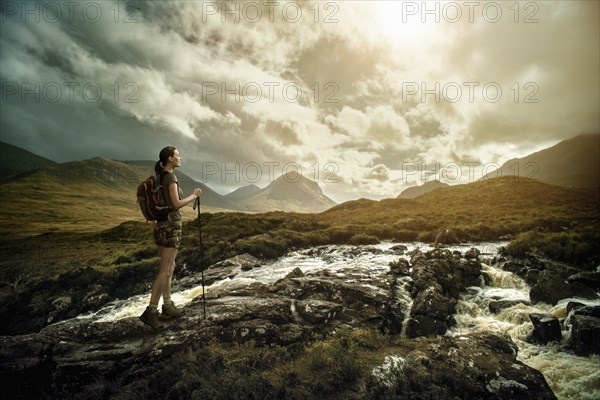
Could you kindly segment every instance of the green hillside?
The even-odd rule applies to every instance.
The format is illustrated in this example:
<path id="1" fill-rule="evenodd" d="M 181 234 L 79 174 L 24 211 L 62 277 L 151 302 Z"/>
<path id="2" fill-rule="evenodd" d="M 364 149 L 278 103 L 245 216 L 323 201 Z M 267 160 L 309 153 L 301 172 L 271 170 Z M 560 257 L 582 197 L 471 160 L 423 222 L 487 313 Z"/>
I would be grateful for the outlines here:
<path id="1" fill-rule="evenodd" d="M 133 163 L 126 163 L 97 157 L 92 159 L 51 165 L 13 177 L 1 183 L 0 216 L 4 222 L 0 227 L 0 236 L 33 235 L 50 232 L 95 232 L 112 227 L 129 220 L 143 221 L 142 215 L 138 208 L 136 200 L 136 186 L 151 174 L 152 169 Z M 190 206 L 182 209 L 185 218 L 191 219 L 195 218 L 195 213 Z M 179 171 L 178 175 L 187 186 L 192 186 L 191 179 Z M 209 200 L 219 195 L 203 186 Z"/>
<path id="2" fill-rule="evenodd" d="M 504 177 L 443 188 L 425 194 L 413 200 L 397 199 L 387 199 L 379 201 L 361 200 L 345 203 L 330 209 L 323 214 L 323 219 L 334 223 L 363 224 L 366 230 L 371 226 L 387 227 L 392 234 L 402 232 L 410 236 L 410 232 L 416 233 L 424 240 L 431 240 L 438 229 L 453 229 L 462 240 L 485 240 L 496 239 L 504 235 L 517 233 L 534 229 L 560 230 L 573 227 L 598 226 L 600 219 L 600 211 L 598 205 L 598 193 L 590 191 L 573 190 L 524 178 Z"/>

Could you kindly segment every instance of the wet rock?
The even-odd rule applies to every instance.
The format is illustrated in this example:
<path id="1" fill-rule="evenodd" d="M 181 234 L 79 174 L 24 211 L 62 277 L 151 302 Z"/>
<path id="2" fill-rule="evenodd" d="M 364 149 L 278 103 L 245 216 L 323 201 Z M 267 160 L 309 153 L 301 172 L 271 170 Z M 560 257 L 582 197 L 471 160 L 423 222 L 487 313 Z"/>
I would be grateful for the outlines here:
<path id="1" fill-rule="evenodd" d="M 536 284 L 538 282 L 541 271 L 537 269 L 530 269 L 526 271 L 525 279 L 528 285 L 532 286 Z"/>
<path id="2" fill-rule="evenodd" d="M 400 392 L 403 398 L 458 399 L 485 399 L 500 400 L 513 399 L 536 400 L 551 400 L 556 399 L 541 373 L 517 360 L 517 347 L 508 336 L 485 333 L 460 336 L 435 338 L 435 342 L 424 342 L 419 346 L 406 351 L 388 355 L 381 366 L 374 368 L 371 377 L 367 380 L 366 387 L 367 399 L 372 400 L 386 398 L 395 398 Z M 425 388 L 427 395 L 423 394 Z"/>
<path id="3" fill-rule="evenodd" d="M 110 297 L 107 293 L 102 293 L 98 294 L 94 293 L 85 297 L 83 300 L 90 309 L 96 309 L 105 304 L 109 301 Z"/>
<path id="4" fill-rule="evenodd" d="M 404 258 L 399 258 L 397 261 L 393 261 L 389 263 L 390 268 L 391 272 L 396 274 L 403 275 L 407 275 L 409 274 L 410 266 L 407 260 L 403 259 Z"/>
<path id="5" fill-rule="evenodd" d="M 56 299 L 52 302 L 52 306 L 54 306 L 55 310 L 60 312 L 61 311 L 67 310 L 71 305 L 72 304 L 72 300 L 70 296 L 63 296 L 65 297 L 60 297 Z"/>
<path id="6" fill-rule="evenodd" d="M 471 259 L 478 260 L 481 253 L 479 250 L 473 247 L 464 253 L 464 258 L 468 260 Z"/>
<path id="7" fill-rule="evenodd" d="M 452 315 L 455 311 L 455 307 L 456 301 L 443 296 L 440 291 L 433 288 L 420 292 L 415 299 L 410 314 L 411 318 L 407 322 L 406 334 L 410 339 L 421 336 L 444 335 L 450 325 L 454 322 Z"/>
<path id="8" fill-rule="evenodd" d="M 579 297 L 587 299 L 595 299 L 598 297 L 594 290 L 578 283 L 569 284 L 560 274 L 550 270 L 545 270 L 540 273 L 537 284 L 532 287 L 530 291 L 530 298 L 533 304 L 543 302 L 552 305 L 556 304 L 563 299 L 573 297 Z"/>
<path id="9" fill-rule="evenodd" d="M 284 277 L 287 279 L 296 278 L 300 278 L 305 276 L 302 270 L 298 267 L 296 267 L 289 273 Z"/>
<path id="10" fill-rule="evenodd" d="M 575 284 L 575 283 L 583 285 L 595 290 L 600 290 L 600 272 L 582 271 L 568 277 L 567 282 L 571 284 Z"/>
<path id="11" fill-rule="evenodd" d="M 571 325 L 571 337 L 569 345 L 577 355 L 586 356 L 593 354 L 600 354 L 600 329 L 600 306 L 590 307 L 582 307 L 574 311 L 570 319 Z"/>
<path id="12" fill-rule="evenodd" d="M 546 344 L 552 341 L 560 341 L 562 338 L 561 327 L 557 318 L 551 314 L 545 313 L 530 313 L 529 316 L 533 325 L 533 339 L 542 344 Z"/>
<path id="13" fill-rule="evenodd" d="M 587 306 L 583 303 L 572 301 L 568 301 L 566 309 L 567 315 L 571 313 L 571 311 L 578 309 L 582 307 L 583 307 Z"/>
<path id="14" fill-rule="evenodd" d="M 404 245 L 398 244 L 400 245 L 395 245 L 390 248 L 389 250 L 394 253 L 399 255 L 403 255 L 406 250 L 407 252 L 408 248 L 406 245 Z"/>

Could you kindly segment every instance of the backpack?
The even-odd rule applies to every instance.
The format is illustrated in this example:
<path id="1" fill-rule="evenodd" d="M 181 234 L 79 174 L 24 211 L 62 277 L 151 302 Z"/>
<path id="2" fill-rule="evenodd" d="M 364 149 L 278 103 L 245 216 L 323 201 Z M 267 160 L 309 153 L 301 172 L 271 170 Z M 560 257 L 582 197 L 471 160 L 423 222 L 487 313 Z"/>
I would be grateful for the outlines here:
<path id="1" fill-rule="evenodd" d="M 137 188 L 137 202 L 144 217 L 148 221 L 159 221 L 166 220 L 169 212 L 172 211 L 165 201 L 164 192 L 162 196 L 160 194 L 163 188 L 162 181 L 163 176 L 161 174 L 159 184 L 157 186 L 156 177 L 153 175 L 140 183 Z"/>

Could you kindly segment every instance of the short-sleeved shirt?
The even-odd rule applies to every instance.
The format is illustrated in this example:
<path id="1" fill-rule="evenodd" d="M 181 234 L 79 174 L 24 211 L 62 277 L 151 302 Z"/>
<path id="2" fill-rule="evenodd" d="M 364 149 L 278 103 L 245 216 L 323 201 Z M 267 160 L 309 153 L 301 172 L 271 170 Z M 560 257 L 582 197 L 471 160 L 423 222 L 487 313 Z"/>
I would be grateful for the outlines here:
<path id="1" fill-rule="evenodd" d="M 156 175 L 157 182 L 162 185 L 163 189 L 163 194 L 165 198 L 166 203 L 170 208 L 174 208 L 171 198 L 169 194 L 169 188 L 171 184 L 175 183 L 177 186 L 177 190 L 179 199 L 181 199 L 183 195 L 182 190 L 179 186 L 177 178 L 175 174 L 171 173 L 163 173 L 162 176 L 162 182 L 160 181 L 161 175 Z M 175 225 L 180 226 L 182 225 L 182 221 L 181 212 L 178 210 L 174 210 L 168 214 L 168 222 Z"/>

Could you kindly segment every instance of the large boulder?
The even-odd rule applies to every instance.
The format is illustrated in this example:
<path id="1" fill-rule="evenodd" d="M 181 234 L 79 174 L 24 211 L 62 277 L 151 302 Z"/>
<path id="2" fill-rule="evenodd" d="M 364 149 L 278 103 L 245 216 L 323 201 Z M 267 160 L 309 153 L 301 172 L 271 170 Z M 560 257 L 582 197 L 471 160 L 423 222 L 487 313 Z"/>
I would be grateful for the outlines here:
<path id="1" fill-rule="evenodd" d="M 593 354 L 600 354 L 600 306 L 589 306 L 576 309 L 571 316 L 570 320 L 571 326 L 571 334 L 570 345 L 576 354 L 582 356 L 587 356 Z"/>
<path id="2" fill-rule="evenodd" d="M 532 335 L 534 340 L 542 344 L 546 344 L 551 341 L 560 341 L 562 337 L 560 322 L 554 315 L 546 313 L 530 313 L 529 316 L 534 327 Z"/>
<path id="3" fill-rule="evenodd" d="M 600 290 L 600 272 L 584 271 L 572 275 L 567 278 L 567 282 L 571 284 L 579 284 L 584 285 L 588 287 L 597 291 Z"/>
<path id="4" fill-rule="evenodd" d="M 517 359 L 517 347 L 508 336 L 486 333 L 480 333 L 453 337 L 441 337 L 432 342 L 421 342 L 403 353 L 389 354 L 381 365 L 374 368 L 366 384 L 368 400 L 395 398 L 420 399 L 478 399 L 501 400 L 513 399 L 528 400 L 552 400 L 556 398 L 542 374 Z"/>
<path id="5" fill-rule="evenodd" d="M 560 300 L 573 297 L 578 297 L 586 299 L 595 299 L 599 297 L 594 290 L 582 284 L 576 282 L 572 283 L 568 283 L 564 275 L 552 270 L 545 270 L 540 273 L 536 284 L 530 289 L 530 298 L 533 304 L 543 302 L 552 305 L 557 304 Z"/>

